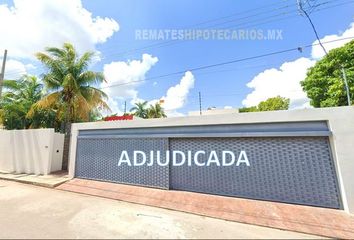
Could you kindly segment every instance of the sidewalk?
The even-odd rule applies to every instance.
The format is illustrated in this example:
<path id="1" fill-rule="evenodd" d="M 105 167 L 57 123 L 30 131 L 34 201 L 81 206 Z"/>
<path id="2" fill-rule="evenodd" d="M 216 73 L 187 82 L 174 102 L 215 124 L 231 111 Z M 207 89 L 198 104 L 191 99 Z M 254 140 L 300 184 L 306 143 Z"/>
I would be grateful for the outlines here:
<path id="1" fill-rule="evenodd" d="M 350 239 L 354 238 L 354 216 L 339 210 L 289 204 L 228 197 L 227 197 L 180 191 L 172 191 L 118 184 L 89 180 L 77 179 L 73 179 L 57 187 L 57 189 L 86 194 L 135 203 L 174 210 L 227 220 L 244 223 L 269 227 L 292 231 L 300 232 L 328 237 Z"/>
<path id="2" fill-rule="evenodd" d="M 0 179 L 13 181 L 40 186 L 51 188 L 54 188 L 65 182 L 69 180 L 67 176 L 67 172 L 65 171 L 58 171 L 60 172 L 56 172 L 49 175 L 44 175 L 24 174 L 20 174 L 8 173 L 0 172 Z"/>
<path id="3" fill-rule="evenodd" d="M 316 239 L 321 237 L 312 235 L 280 230 L 223 220 L 186 213 L 119 201 L 93 196 L 24 184 L 12 181 L 0 180 L 0 239 Z"/>

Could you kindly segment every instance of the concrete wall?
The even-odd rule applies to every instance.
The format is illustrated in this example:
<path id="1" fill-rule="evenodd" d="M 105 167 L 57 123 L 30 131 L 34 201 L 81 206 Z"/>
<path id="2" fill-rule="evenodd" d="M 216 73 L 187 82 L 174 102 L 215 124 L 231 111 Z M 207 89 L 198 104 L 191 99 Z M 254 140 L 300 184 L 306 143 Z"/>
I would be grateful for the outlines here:
<path id="1" fill-rule="evenodd" d="M 140 128 L 162 127 L 173 126 L 187 126 L 233 124 L 240 124 L 292 122 L 321 121 L 326 121 L 332 134 L 330 141 L 334 159 L 344 210 L 354 214 L 354 180 L 353 182 L 354 170 L 354 107 L 338 107 L 336 108 L 306 109 L 287 111 L 276 111 L 219 115 L 203 116 L 195 116 L 160 119 L 152 119 L 135 121 L 113 122 L 80 123 L 72 125 L 72 134 L 69 161 L 69 175 L 74 178 L 75 168 L 76 150 L 78 133 L 80 130 L 95 129 Z"/>
<path id="2" fill-rule="evenodd" d="M 13 140 L 13 136 L 10 131 L 1 130 L 0 133 L 0 154 L 1 152 L 0 159 L 0 169 L 5 172 L 12 172 L 14 171 L 13 154 L 12 147 L 10 146 L 14 145 Z"/>
<path id="3" fill-rule="evenodd" d="M 63 139 L 62 134 L 55 133 L 53 129 L 33 129 L 29 130 L 8 130 L 0 131 L 0 171 L 5 172 L 11 172 L 33 174 L 48 174 L 51 172 L 61 170 Z"/>

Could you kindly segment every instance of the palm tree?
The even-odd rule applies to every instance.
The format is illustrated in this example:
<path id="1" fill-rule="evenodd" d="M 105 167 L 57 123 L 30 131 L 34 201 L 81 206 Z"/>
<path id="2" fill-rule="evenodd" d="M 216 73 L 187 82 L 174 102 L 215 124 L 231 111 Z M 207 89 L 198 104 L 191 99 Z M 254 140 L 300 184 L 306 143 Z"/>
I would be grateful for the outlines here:
<path id="1" fill-rule="evenodd" d="M 132 111 L 134 115 L 141 118 L 147 118 L 148 111 L 147 110 L 147 101 L 143 101 L 145 102 L 139 102 L 135 103 L 135 106 L 129 110 L 131 111 L 131 113 Z"/>
<path id="2" fill-rule="evenodd" d="M 147 112 L 148 112 L 147 114 L 148 118 L 163 118 L 167 117 L 164 111 L 164 110 L 159 103 L 155 103 L 155 105 L 150 105 L 150 106 Z"/>
<path id="3" fill-rule="evenodd" d="M 91 112 L 97 110 L 109 109 L 106 102 L 107 96 L 104 92 L 92 86 L 93 85 L 102 83 L 105 79 L 102 72 L 96 72 L 88 70 L 89 64 L 94 56 L 94 52 L 86 52 L 79 57 L 72 44 L 68 43 L 64 43 L 63 48 L 58 48 L 54 47 L 46 48 L 46 53 L 40 52 L 36 54 L 37 59 L 44 64 L 48 71 L 43 76 L 43 80 L 50 93 L 35 104 L 35 107 L 46 108 L 52 108 L 57 109 L 58 115 L 65 123 L 65 138 L 63 164 L 62 169 L 67 169 L 69 150 L 71 122 L 89 121 Z"/>
<path id="4" fill-rule="evenodd" d="M 34 76 L 24 75 L 26 76 L 24 76 L 18 80 L 5 80 L 3 84 L 4 88 L 8 90 L 4 93 L 4 99 L 13 100 L 18 100 L 20 99 L 24 101 L 24 103 L 32 105 L 34 103 L 40 99 L 41 99 L 42 95 L 43 84 L 39 83 L 38 79 Z"/>
<path id="5" fill-rule="evenodd" d="M 26 116 L 34 104 L 42 98 L 43 94 L 43 84 L 41 84 L 35 76 L 24 75 L 21 79 L 17 80 L 4 80 L 4 87 L 6 90 L 1 99 L 1 107 L 2 123 L 6 129 L 22 129 L 32 127 L 48 127 L 49 124 L 48 119 L 50 112 L 40 109 L 36 109 L 33 113 L 32 117 Z M 39 124 L 37 119 L 41 118 L 41 124 Z M 53 116 L 52 118 L 49 120 L 53 120 Z"/>
<path id="6" fill-rule="evenodd" d="M 96 72 L 88 70 L 89 64 L 94 56 L 94 52 L 86 52 L 80 57 L 76 52 L 72 44 L 68 43 L 64 43 L 63 48 L 56 48 L 54 47 L 46 48 L 46 53 L 38 52 L 36 56 L 46 67 L 49 70 L 43 76 L 43 81 L 50 92 L 50 93 L 36 103 L 36 107 L 49 108 L 54 108 L 59 111 L 59 115 L 65 121 L 66 125 L 70 125 L 70 123 L 80 121 L 88 121 L 90 118 L 90 113 L 98 109 L 109 109 L 109 108 L 106 102 L 107 96 L 103 91 L 91 86 L 105 81 L 104 76 L 102 72 Z"/>

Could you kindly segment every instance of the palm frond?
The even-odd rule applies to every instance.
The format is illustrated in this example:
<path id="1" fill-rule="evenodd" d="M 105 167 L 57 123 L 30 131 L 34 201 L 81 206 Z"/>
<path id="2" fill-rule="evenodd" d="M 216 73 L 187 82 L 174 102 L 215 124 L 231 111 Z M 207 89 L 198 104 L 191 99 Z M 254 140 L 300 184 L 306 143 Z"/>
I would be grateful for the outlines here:
<path id="1" fill-rule="evenodd" d="M 3 83 L 3 87 L 9 90 L 15 90 L 15 91 L 19 90 L 19 85 L 17 80 L 4 80 Z"/>
<path id="2" fill-rule="evenodd" d="M 48 73 L 43 75 L 43 79 L 46 84 L 47 84 L 46 79 L 58 79 L 56 80 L 60 82 L 60 79 L 62 79 L 65 73 L 64 64 L 51 56 L 48 55 L 44 53 L 39 53 L 41 52 L 37 53 L 36 54 L 37 59 L 43 63 L 48 70 Z M 49 78 L 48 76 L 49 74 Z"/>
<path id="3" fill-rule="evenodd" d="M 51 54 L 53 56 L 60 58 L 65 57 L 66 52 L 62 49 L 54 47 L 49 47 L 45 49 L 46 51 L 47 52 Z"/>
<path id="4" fill-rule="evenodd" d="M 84 85 L 94 84 L 98 84 L 104 82 L 105 80 L 104 74 L 100 72 L 86 71 L 85 71 L 78 76 L 78 80 L 79 84 Z"/>
<path id="5" fill-rule="evenodd" d="M 43 81 L 48 89 L 55 89 L 55 90 L 59 89 L 62 85 L 62 78 L 57 76 L 53 74 L 47 74 L 43 76 Z"/>
<path id="6" fill-rule="evenodd" d="M 60 92 L 54 92 L 44 97 L 40 100 L 34 104 L 33 104 L 31 108 L 27 114 L 27 117 L 32 117 L 34 113 L 36 108 L 40 108 L 45 109 L 52 108 L 57 104 L 61 102 L 61 96 Z"/>
<path id="7" fill-rule="evenodd" d="M 79 94 L 75 96 L 75 100 L 74 102 L 75 108 L 74 108 L 76 115 L 77 118 L 78 116 L 81 120 L 88 121 L 89 117 L 89 114 L 91 110 L 92 109 L 90 105 L 84 97 L 80 94 Z"/>
<path id="8" fill-rule="evenodd" d="M 93 57 L 95 53 L 93 52 L 86 52 L 86 54 L 85 52 L 77 62 L 75 65 L 75 68 L 79 71 L 77 72 L 81 73 L 85 70 L 86 70 Z"/>
<path id="9" fill-rule="evenodd" d="M 102 91 L 93 87 L 81 87 L 81 91 L 80 91 L 82 95 L 87 101 L 90 106 L 91 106 L 91 110 L 94 108 L 99 108 L 103 110 L 106 110 L 111 111 L 109 107 L 105 101 L 103 100 L 108 98 L 106 94 Z"/>

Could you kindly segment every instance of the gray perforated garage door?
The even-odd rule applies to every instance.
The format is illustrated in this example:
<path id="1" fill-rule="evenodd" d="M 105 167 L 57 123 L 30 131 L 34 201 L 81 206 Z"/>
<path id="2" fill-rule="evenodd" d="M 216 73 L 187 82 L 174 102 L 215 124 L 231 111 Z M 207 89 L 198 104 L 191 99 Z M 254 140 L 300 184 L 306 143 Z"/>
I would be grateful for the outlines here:
<path id="1" fill-rule="evenodd" d="M 85 130 L 79 132 L 77 150 L 75 173 L 75 177 L 145 186 L 222 195 L 300 204 L 333 208 L 342 208 L 341 203 L 334 164 L 328 138 L 330 134 L 326 122 L 298 122 L 294 123 L 239 124 L 229 125 L 137 128 L 119 129 Z M 189 166 L 186 164 L 178 167 L 153 165 L 154 166 L 118 166 L 118 160 L 123 150 L 132 153 L 135 149 L 148 153 L 152 151 L 161 151 L 161 156 L 164 160 L 166 150 L 172 151 L 176 150 L 186 152 L 204 150 L 207 154 L 214 149 L 220 157 L 221 151 L 227 150 L 237 153 L 242 150 L 246 152 L 251 166 L 238 166 L 219 167 L 213 164 L 208 167 L 200 167 L 193 164 Z"/>
<path id="2" fill-rule="evenodd" d="M 275 138 L 178 138 L 169 139 L 170 150 L 189 151 L 195 152 L 202 149 L 208 153 L 214 149 L 221 157 L 221 151 L 226 149 L 235 152 L 246 151 L 250 166 L 243 165 L 223 167 L 212 164 L 208 167 L 202 167 L 194 165 L 189 166 L 171 167 L 170 174 L 170 185 L 172 189 L 241 197 L 317 206 L 333 208 L 340 208 L 339 196 L 334 166 L 331 156 L 328 139 L 324 137 L 279 137 Z M 207 162 L 207 157 L 200 162 Z"/>
<path id="3" fill-rule="evenodd" d="M 120 183 L 125 183 L 137 185 L 169 189 L 169 166 L 160 166 L 155 164 L 151 166 L 129 166 L 125 164 L 118 166 L 118 161 L 121 155 L 122 151 L 126 151 L 130 154 L 135 150 L 143 151 L 147 153 L 158 150 L 161 151 L 161 158 L 165 158 L 165 154 L 168 149 L 168 140 L 165 138 L 130 138 L 126 139 L 114 138 L 88 138 L 78 139 L 77 156 L 75 171 L 76 177 L 88 179 L 99 180 Z M 139 161 L 141 160 L 141 156 L 139 156 Z"/>

